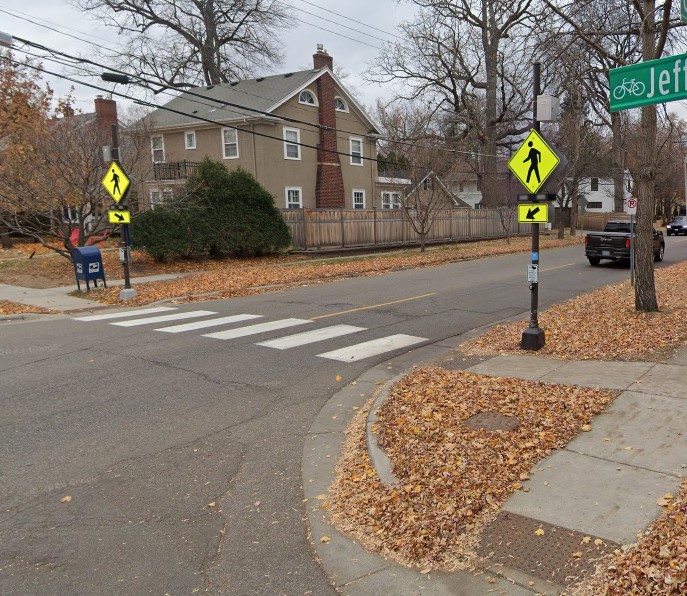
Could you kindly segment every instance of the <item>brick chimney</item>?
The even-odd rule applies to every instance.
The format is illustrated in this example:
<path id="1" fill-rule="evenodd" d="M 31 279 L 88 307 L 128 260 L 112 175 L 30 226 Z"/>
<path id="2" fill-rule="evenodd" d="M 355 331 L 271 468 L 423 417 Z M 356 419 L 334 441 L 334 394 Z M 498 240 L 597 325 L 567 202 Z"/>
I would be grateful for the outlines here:
<path id="1" fill-rule="evenodd" d="M 335 151 L 337 150 L 336 116 L 334 107 L 335 93 L 334 81 L 330 74 L 326 72 L 317 79 L 317 92 L 319 103 L 319 124 L 324 128 L 320 128 L 320 136 L 317 153 L 316 208 L 343 208 L 345 204 L 344 188 L 340 157 Z M 333 58 L 318 44 L 317 52 L 313 56 L 314 68 L 319 70 L 326 66 L 333 71 Z"/>
<path id="2" fill-rule="evenodd" d="M 106 99 L 101 96 L 97 96 L 95 100 L 95 106 L 96 120 L 99 131 L 105 138 L 110 138 L 111 125 L 118 123 L 117 112 L 117 105 L 115 101 L 111 99 Z"/>

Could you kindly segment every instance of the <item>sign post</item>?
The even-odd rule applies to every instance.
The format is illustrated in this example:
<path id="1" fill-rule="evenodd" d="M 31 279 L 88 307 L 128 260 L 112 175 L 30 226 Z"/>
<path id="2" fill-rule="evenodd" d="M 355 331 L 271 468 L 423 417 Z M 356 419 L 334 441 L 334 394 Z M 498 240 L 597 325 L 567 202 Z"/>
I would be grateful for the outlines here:
<path id="1" fill-rule="evenodd" d="M 130 185 L 130 180 L 118 160 L 118 150 L 117 125 L 112 123 L 111 128 L 113 146 L 111 147 L 113 160 L 108 167 L 107 171 L 101 182 L 102 185 L 117 205 L 126 198 Z M 136 297 L 137 293 L 131 286 L 130 279 L 130 237 L 129 232 L 130 212 L 126 210 L 109 210 L 108 215 L 109 223 L 117 223 L 122 225 L 120 247 L 120 256 L 124 269 L 124 289 L 120 291 L 120 300 L 128 300 Z"/>
<path id="2" fill-rule="evenodd" d="M 637 205 L 637 199 L 633 197 L 627 199 L 626 204 L 626 212 L 630 214 L 630 276 L 631 286 L 634 286 L 635 270 L 635 245 L 634 222 L 634 217 L 636 213 Z"/>

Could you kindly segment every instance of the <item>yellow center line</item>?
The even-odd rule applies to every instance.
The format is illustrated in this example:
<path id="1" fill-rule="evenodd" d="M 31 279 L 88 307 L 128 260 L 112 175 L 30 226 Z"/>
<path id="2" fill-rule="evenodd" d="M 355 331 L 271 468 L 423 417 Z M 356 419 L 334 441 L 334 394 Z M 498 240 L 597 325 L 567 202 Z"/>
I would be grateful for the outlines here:
<path id="1" fill-rule="evenodd" d="M 351 309 L 328 314 L 314 317 L 311 317 L 311 320 L 316 320 L 349 313 L 358 311 L 367 310 L 400 303 L 408 301 L 420 299 L 436 295 L 436 293 L 431 293 L 422 295 L 403 299 L 385 303 L 373 305 Z"/>
<path id="2" fill-rule="evenodd" d="M 554 270 L 568 267 L 573 266 L 577 263 L 571 263 L 569 264 L 561 265 L 559 266 L 551 267 L 544 269 L 542 269 L 542 272 Z"/>

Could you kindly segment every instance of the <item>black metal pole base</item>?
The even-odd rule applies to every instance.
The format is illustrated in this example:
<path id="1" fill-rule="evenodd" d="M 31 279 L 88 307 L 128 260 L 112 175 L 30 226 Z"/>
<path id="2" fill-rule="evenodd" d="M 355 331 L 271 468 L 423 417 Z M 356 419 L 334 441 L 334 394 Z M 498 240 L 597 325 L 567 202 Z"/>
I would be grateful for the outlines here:
<path id="1" fill-rule="evenodd" d="M 544 347 L 545 343 L 545 331 L 537 327 L 529 327 L 523 332 L 521 342 L 521 348 L 525 350 L 538 350 Z"/>

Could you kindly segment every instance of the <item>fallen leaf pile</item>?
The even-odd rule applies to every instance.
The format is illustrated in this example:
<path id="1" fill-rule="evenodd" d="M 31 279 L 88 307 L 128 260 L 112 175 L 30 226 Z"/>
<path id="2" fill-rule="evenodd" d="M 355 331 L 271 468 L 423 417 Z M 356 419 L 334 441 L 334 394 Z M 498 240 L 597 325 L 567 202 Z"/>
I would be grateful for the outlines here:
<path id="1" fill-rule="evenodd" d="M 687 263 L 681 263 L 654 271 L 660 313 L 642 313 L 635 310 L 634 288 L 627 282 L 605 287 L 554 306 L 539 315 L 539 327 L 545 330 L 545 345 L 537 354 L 565 359 L 628 360 L 656 359 L 680 345 L 687 343 L 687 288 L 684 281 L 687 277 Z M 495 326 L 478 338 L 461 345 L 461 350 L 472 354 L 519 353 L 522 334 L 528 323 L 524 321 Z"/>
<path id="2" fill-rule="evenodd" d="M 443 569 L 463 567 L 474 558 L 474 546 L 482 527 L 492 519 L 508 496 L 517 490 L 526 490 L 526 482 L 535 464 L 553 451 L 566 445 L 617 393 L 578 387 L 484 376 L 435 368 L 415 370 L 393 386 L 378 415 L 377 439 L 391 461 L 397 483 L 388 487 L 379 480 L 367 452 L 365 434 L 365 412 L 357 416 L 348 433 L 347 441 L 326 506 L 335 525 L 368 548 L 392 557 L 403 564 Z M 474 430 L 465 424 L 469 417 L 480 413 L 495 413 L 516 418 L 520 425 L 514 430 Z"/>
<path id="3" fill-rule="evenodd" d="M 663 594 L 682 595 L 687 593 L 687 481 L 683 481 L 680 492 L 677 498 L 668 495 L 662 500 L 666 501 L 664 513 L 638 541 L 623 552 L 619 551 L 605 560 L 598 566 L 596 574 L 569 592 L 570 596 L 624 596 L 630 594 L 634 596 L 650 596 Z"/>
<path id="4" fill-rule="evenodd" d="M 26 314 L 30 313 L 43 314 L 55 314 L 59 311 L 56 311 L 40 307 L 27 305 L 10 301 L 0 300 L 0 314 Z"/>
<path id="5" fill-rule="evenodd" d="M 433 266 L 463 260 L 474 259 L 528 250 L 529 238 L 513 238 L 509 244 L 504 240 L 497 240 L 453 245 L 421 253 L 417 251 L 404 251 L 399 254 L 368 255 L 363 257 L 327 259 L 315 262 L 303 262 L 302 255 L 296 261 L 281 259 L 254 260 L 248 263 L 234 259 L 224 260 L 211 271 L 173 280 L 135 285 L 138 296 L 128 304 L 141 305 L 174 298 L 199 300 L 236 297 L 268 292 L 306 283 L 325 283 L 348 277 L 381 275 L 395 270 Z M 119 304 L 119 288 L 108 288 L 89 297 L 94 300 L 111 304 Z M 545 238 L 542 242 L 542 247 L 554 247 L 581 243 L 580 238 L 567 238 L 563 240 Z"/>

